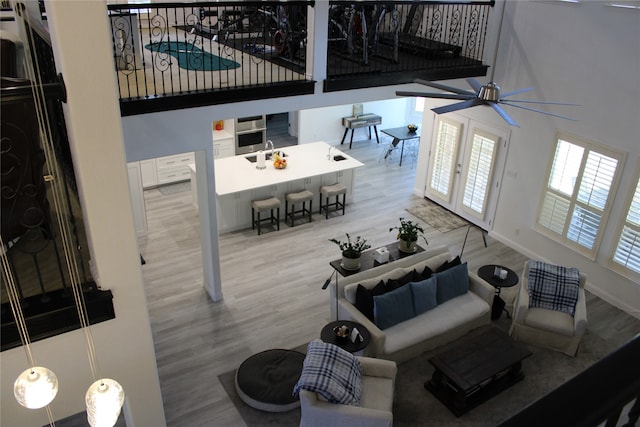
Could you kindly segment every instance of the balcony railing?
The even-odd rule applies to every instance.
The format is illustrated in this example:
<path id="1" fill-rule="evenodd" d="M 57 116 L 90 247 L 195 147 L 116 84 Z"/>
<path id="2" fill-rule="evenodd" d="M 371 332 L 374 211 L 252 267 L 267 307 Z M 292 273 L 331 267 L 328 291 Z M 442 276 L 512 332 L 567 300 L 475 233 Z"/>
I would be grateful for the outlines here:
<path id="1" fill-rule="evenodd" d="M 201 104 L 212 104 L 228 102 L 229 91 L 249 89 L 250 93 L 244 95 L 247 99 L 283 95 L 276 89 L 286 83 L 288 88 L 287 95 L 296 94 L 295 85 L 301 83 L 305 93 L 313 93 L 313 86 L 307 76 L 307 5 L 313 5 L 314 1 L 260 2 L 255 1 L 231 2 L 222 1 L 174 4 L 108 5 L 108 11 L 111 22 L 113 47 L 121 101 L 135 101 L 198 94 L 203 95 Z M 275 92 L 270 95 L 266 88 Z"/>
<path id="2" fill-rule="evenodd" d="M 38 82 L 3 74 L 0 101 L 0 131 L 2 135 L 0 155 L 2 193 L 0 197 L 1 216 L 2 270 L 0 291 L 1 313 L 0 347 L 2 351 L 23 345 L 9 298 L 10 284 L 14 282 L 19 305 L 24 316 L 30 341 L 36 341 L 81 327 L 71 289 L 72 275 L 68 267 L 70 258 L 76 261 L 77 278 L 83 290 L 87 312 L 91 323 L 113 319 L 115 315 L 111 291 L 98 289 L 89 268 L 89 251 L 62 106 L 66 96 L 62 78 L 57 73 L 47 27 L 40 23 L 40 17 L 32 17 L 28 20 L 17 19 L 27 35 L 24 43 L 25 51 L 40 73 L 32 78 Z M 21 3 L 15 2 L 16 16 L 30 12 Z M 47 126 L 38 122 L 43 114 L 47 119 Z M 45 134 L 51 145 L 44 143 Z M 41 89 L 42 96 L 33 97 Z M 69 243 L 65 248 L 65 237 Z"/>
<path id="3" fill-rule="evenodd" d="M 370 1 L 332 1 L 328 2 L 296 1 L 157 3 L 127 5 L 115 4 L 107 6 L 111 22 L 113 48 L 123 115 L 145 112 L 301 94 L 314 93 L 314 80 L 325 79 L 324 91 L 331 91 L 411 82 L 415 78 L 435 80 L 486 75 L 487 67 L 482 63 L 489 15 L 494 1 L 405 1 L 392 2 Z M 309 28 L 328 28 L 328 39 L 307 43 Z M 312 64 L 326 64 L 326 76 L 311 76 Z M 311 14 L 311 7 L 328 9 Z"/>
<path id="4" fill-rule="evenodd" d="M 327 77 L 324 90 L 340 90 L 347 86 L 351 88 L 359 82 L 362 87 L 373 86 L 372 81 L 378 84 L 394 84 L 411 82 L 414 78 L 419 77 L 431 80 L 485 74 L 487 68 L 482 64 L 489 14 L 494 1 L 436 2 L 399 1 L 391 2 L 369 1 L 358 2 L 331 1 L 329 15 L 329 36 L 327 54 Z"/>

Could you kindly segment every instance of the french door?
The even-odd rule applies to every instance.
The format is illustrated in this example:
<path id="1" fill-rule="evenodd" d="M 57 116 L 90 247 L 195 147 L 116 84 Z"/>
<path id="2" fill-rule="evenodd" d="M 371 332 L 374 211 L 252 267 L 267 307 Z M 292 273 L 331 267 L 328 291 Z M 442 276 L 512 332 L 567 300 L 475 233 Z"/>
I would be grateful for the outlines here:
<path id="1" fill-rule="evenodd" d="M 487 231 L 491 228 L 500 187 L 500 181 L 505 163 L 509 130 L 497 128 L 489 125 L 449 114 L 445 116 L 435 116 L 426 185 L 425 196 Z"/>

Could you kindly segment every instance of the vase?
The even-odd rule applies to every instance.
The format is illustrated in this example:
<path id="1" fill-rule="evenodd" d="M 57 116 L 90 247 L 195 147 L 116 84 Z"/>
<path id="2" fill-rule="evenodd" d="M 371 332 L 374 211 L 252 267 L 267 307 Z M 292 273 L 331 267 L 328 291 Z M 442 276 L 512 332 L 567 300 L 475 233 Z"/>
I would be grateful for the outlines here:
<path id="1" fill-rule="evenodd" d="M 341 267 L 347 270 L 355 271 L 360 269 L 361 265 L 360 261 L 360 257 L 356 258 L 348 258 L 344 256 L 342 258 Z"/>
<path id="2" fill-rule="evenodd" d="M 399 251 L 406 253 L 413 253 L 416 251 L 417 247 L 417 241 L 408 241 L 400 239 L 398 247 Z"/>

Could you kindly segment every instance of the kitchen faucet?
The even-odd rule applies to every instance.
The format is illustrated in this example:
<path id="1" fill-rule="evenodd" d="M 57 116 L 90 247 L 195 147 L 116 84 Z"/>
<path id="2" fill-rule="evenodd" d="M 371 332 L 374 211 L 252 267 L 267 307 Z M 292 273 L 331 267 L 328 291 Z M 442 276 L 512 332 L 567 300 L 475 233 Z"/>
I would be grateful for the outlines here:
<path id="1" fill-rule="evenodd" d="M 335 148 L 332 144 L 331 146 L 330 144 L 327 157 L 330 162 L 332 159 L 332 153 Z"/>
<path id="2" fill-rule="evenodd" d="M 270 144 L 271 148 L 271 156 L 272 158 L 275 150 L 273 142 L 271 140 L 267 140 L 265 144 L 265 152 L 268 148 Z"/>

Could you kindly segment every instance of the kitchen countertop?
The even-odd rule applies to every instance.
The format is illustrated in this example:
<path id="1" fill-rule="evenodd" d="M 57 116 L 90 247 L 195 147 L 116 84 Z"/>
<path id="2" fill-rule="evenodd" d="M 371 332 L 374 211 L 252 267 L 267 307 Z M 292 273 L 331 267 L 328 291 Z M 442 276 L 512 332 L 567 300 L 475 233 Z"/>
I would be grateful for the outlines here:
<path id="1" fill-rule="evenodd" d="M 244 158 L 257 153 L 252 153 L 217 159 L 214 162 L 216 189 L 216 194 L 220 196 L 239 192 L 309 177 L 361 167 L 363 163 L 335 148 L 331 151 L 333 156 L 340 155 L 344 156 L 346 160 L 336 161 L 330 161 L 326 158 L 331 144 L 321 141 L 312 143 L 284 147 L 276 150 L 286 153 L 287 167 L 284 169 L 275 169 L 272 161 L 266 161 L 266 169 L 262 170 L 257 169 L 255 164 Z"/>

